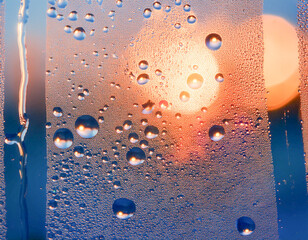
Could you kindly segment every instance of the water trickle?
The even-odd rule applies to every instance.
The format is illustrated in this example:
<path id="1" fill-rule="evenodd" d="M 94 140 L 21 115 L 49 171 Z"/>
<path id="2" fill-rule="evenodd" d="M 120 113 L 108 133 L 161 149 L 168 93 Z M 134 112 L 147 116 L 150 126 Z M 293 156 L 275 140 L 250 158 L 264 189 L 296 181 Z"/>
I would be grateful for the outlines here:
<path id="1" fill-rule="evenodd" d="M 133 148 L 127 152 L 126 157 L 126 158 L 131 165 L 136 166 L 141 164 L 145 161 L 146 157 L 145 152 L 141 149 L 139 147 L 135 147 Z"/>
<path id="2" fill-rule="evenodd" d="M 220 37 L 221 36 L 215 33 L 211 33 L 213 34 L 209 34 L 206 38 L 205 42 L 207 47 L 211 50 L 215 51 L 219 49 L 222 45 L 222 38 Z"/>
<path id="3" fill-rule="evenodd" d="M 98 133 L 99 127 L 98 123 L 94 117 L 88 115 L 84 115 L 79 117 L 78 118 L 75 123 L 75 129 L 76 131 L 81 137 L 86 138 L 93 138 Z"/>
<path id="4" fill-rule="evenodd" d="M 65 128 L 61 128 L 56 131 L 53 138 L 53 141 L 56 146 L 57 147 L 61 149 L 65 149 L 70 147 L 73 143 L 73 135 L 71 131 L 69 129 Z"/>
<path id="5" fill-rule="evenodd" d="M 112 207 L 113 211 L 117 218 L 122 219 L 127 219 L 133 216 L 134 212 L 136 211 L 136 207 L 134 202 L 128 199 L 124 198 L 120 198 L 120 199 L 115 200 Z"/>

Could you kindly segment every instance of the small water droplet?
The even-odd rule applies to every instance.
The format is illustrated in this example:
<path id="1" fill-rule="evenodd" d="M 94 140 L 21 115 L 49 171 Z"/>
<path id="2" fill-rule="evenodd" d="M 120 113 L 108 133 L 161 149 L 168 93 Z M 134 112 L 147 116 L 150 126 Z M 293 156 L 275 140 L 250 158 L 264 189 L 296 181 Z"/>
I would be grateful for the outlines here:
<path id="1" fill-rule="evenodd" d="M 91 13 L 87 13 L 85 16 L 85 20 L 89 22 L 94 22 L 95 19 L 93 14 Z"/>
<path id="2" fill-rule="evenodd" d="M 140 147 L 143 148 L 148 148 L 148 141 L 145 140 L 141 140 L 140 143 Z"/>
<path id="3" fill-rule="evenodd" d="M 215 79 L 216 81 L 221 83 L 222 82 L 224 81 L 224 77 L 223 74 L 219 73 L 217 75 L 216 73 Z"/>
<path id="4" fill-rule="evenodd" d="M 218 34 L 212 33 L 213 34 L 209 34 L 206 38 L 205 43 L 206 41 L 206 46 L 211 50 L 215 51 L 219 49 L 222 45 L 222 39 Z"/>
<path id="5" fill-rule="evenodd" d="M 109 29 L 106 25 L 103 29 L 104 34 L 105 33 L 108 33 L 109 31 Z"/>
<path id="6" fill-rule="evenodd" d="M 55 200 L 51 200 L 50 202 L 49 200 L 48 206 L 50 210 L 55 210 L 57 207 L 57 202 Z"/>
<path id="7" fill-rule="evenodd" d="M 69 13 L 68 18 L 70 21 L 76 21 L 78 18 L 77 12 L 75 11 L 73 11 Z"/>
<path id="8" fill-rule="evenodd" d="M 184 102 L 188 102 L 190 98 L 190 94 L 188 92 L 184 91 L 183 90 L 180 94 L 180 96 L 179 96 L 181 101 Z"/>
<path id="9" fill-rule="evenodd" d="M 141 149 L 139 147 L 135 147 L 133 148 L 127 152 L 126 157 L 126 158 L 129 162 L 131 165 L 136 166 L 141 164 L 145 161 L 146 157 L 145 152 Z"/>
<path id="10" fill-rule="evenodd" d="M 157 137 L 159 133 L 159 131 L 157 127 L 153 126 L 147 126 L 144 131 L 146 137 L 150 139 L 153 139 Z"/>
<path id="11" fill-rule="evenodd" d="M 123 123 L 123 127 L 125 130 L 129 130 L 132 126 L 132 121 L 128 120 L 127 120 Z"/>
<path id="12" fill-rule="evenodd" d="M 196 17 L 193 15 L 191 15 L 187 17 L 187 22 L 191 24 L 195 23 L 196 21 Z"/>
<path id="13" fill-rule="evenodd" d="M 85 31 L 82 27 L 77 27 L 74 31 L 74 38 L 77 40 L 84 40 L 86 36 Z"/>
<path id="14" fill-rule="evenodd" d="M 68 129 L 64 128 L 61 128 L 56 131 L 53 138 L 53 141 L 56 146 L 61 149 L 65 149 L 70 147 L 73 143 L 73 136 L 72 132 Z"/>
<path id="15" fill-rule="evenodd" d="M 149 100 L 144 104 L 142 106 L 143 108 L 142 113 L 144 114 L 148 114 L 153 113 L 151 112 L 155 109 L 154 108 L 155 103 Z"/>
<path id="16" fill-rule="evenodd" d="M 182 1 L 180 0 L 175 0 L 175 5 L 179 6 L 180 4 L 181 6 Z"/>
<path id="17" fill-rule="evenodd" d="M 79 158 L 84 156 L 84 148 L 80 146 L 78 146 L 74 148 L 74 155 Z"/>
<path id="18" fill-rule="evenodd" d="M 166 6 L 165 8 L 165 12 L 167 12 L 167 13 L 171 11 L 171 6 Z"/>
<path id="19" fill-rule="evenodd" d="M 55 107 L 53 110 L 53 115 L 56 117 L 61 117 L 63 114 L 63 112 L 61 108 L 59 107 Z"/>
<path id="20" fill-rule="evenodd" d="M 64 31 L 67 33 L 71 33 L 72 31 L 72 29 L 70 25 L 66 25 L 64 28 Z"/>
<path id="21" fill-rule="evenodd" d="M 76 131 L 81 137 L 86 138 L 92 138 L 98 133 L 99 127 L 98 123 L 94 117 L 88 115 L 84 115 L 79 117 L 78 118 L 75 123 L 75 129 Z"/>
<path id="22" fill-rule="evenodd" d="M 224 137 L 225 133 L 225 131 L 223 127 L 218 125 L 215 125 L 210 128 L 209 133 L 210 138 L 214 141 L 219 141 Z"/>
<path id="23" fill-rule="evenodd" d="M 203 77 L 199 74 L 198 73 L 194 73 L 190 75 L 189 76 L 187 79 L 187 84 L 190 88 L 195 89 L 197 89 L 201 87 L 204 81 Z"/>
<path id="24" fill-rule="evenodd" d="M 117 0 L 116 2 L 116 6 L 120 8 L 121 7 L 123 6 L 122 0 Z"/>
<path id="25" fill-rule="evenodd" d="M 128 137 L 128 138 L 131 143 L 137 143 L 139 139 L 139 138 L 138 134 L 134 133 L 130 133 Z"/>
<path id="26" fill-rule="evenodd" d="M 181 28 L 181 24 L 180 23 L 177 23 L 173 26 L 177 29 L 180 29 Z"/>
<path id="27" fill-rule="evenodd" d="M 120 198 L 120 199 L 115 200 L 112 207 L 113 211 L 117 218 L 122 219 L 127 219 L 133 216 L 134 212 L 136 211 L 136 207 L 134 202 L 128 199 L 124 198 Z"/>
<path id="28" fill-rule="evenodd" d="M 147 8 L 145 9 L 144 10 L 143 14 L 144 18 L 150 18 L 151 16 L 151 12 L 152 14 L 151 9 Z"/>
<path id="29" fill-rule="evenodd" d="M 255 229 L 255 224 L 253 220 L 249 217 L 242 217 L 237 220 L 237 228 L 239 232 L 242 236 L 247 236 L 252 234 Z"/>
<path id="30" fill-rule="evenodd" d="M 83 99 L 84 101 L 85 97 L 84 93 L 79 93 L 77 96 L 78 100 L 82 101 Z"/>
<path id="31" fill-rule="evenodd" d="M 121 188 L 121 184 L 120 181 L 116 181 L 113 183 L 113 187 L 116 189 L 117 189 Z"/>
<path id="32" fill-rule="evenodd" d="M 140 69 L 142 70 L 146 70 L 148 67 L 148 62 L 144 60 L 143 60 L 138 63 L 140 64 L 138 64 Z"/>
<path id="33" fill-rule="evenodd" d="M 64 18 L 65 17 L 61 14 L 58 14 L 56 18 L 57 18 L 58 21 L 62 21 Z"/>
<path id="34" fill-rule="evenodd" d="M 165 100 L 163 100 L 159 102 L 159 104 L 160 108 L 165 110 L 166 109 L 167 109 L 169 105 L 167 101 Z"/>

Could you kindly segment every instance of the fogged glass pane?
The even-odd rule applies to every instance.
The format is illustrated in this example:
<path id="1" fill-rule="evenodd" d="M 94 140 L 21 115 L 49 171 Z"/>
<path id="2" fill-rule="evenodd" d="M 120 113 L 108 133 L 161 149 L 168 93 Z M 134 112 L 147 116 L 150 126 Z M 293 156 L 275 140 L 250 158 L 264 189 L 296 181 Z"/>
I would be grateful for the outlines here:
<path id="1" fill-rule="evenodd" d="M 308 150 L 308 111 L 307 113 L 308 105 L 308 72 L 307 63 L 308 55 L 307 51 L 308 39 L 307 13 L 308 7 L 306 0 L 298 0 L 298 22 L 299 28 L 298 32 L 299 40 L 299 51 L 300 55 L 299 59 L 300 63 L 300 75 L 301 83 L 300 87 L 301 105 L 301 111 L 303 130 L 304 146 L 306 154 L 306 173 L 308 173 L 307 154 Z M 308 184 L 308 174 L 306 176 L 306 181 Z"/>
<path id="2" fill-rule="evenodd" d="M 149 1 L 106 1 L 49 1 L 47 28 L 47 138 L 48 142 L 47 225 L 48 238 L 54 239 L 236 239 L 249 234 L 252 239 L 277 239 L 277 217 L 270 146 L 263 74 L 262 1 L 182 1 L 153 2 Z"/>
<path id="3" fill-rule="evenodd" d="M 4 97 L 3 99 L 4 93 L 4 21 L 5 23 L 4 16 L 4 4 L 1 0 L 0 3 L 0 107 L 1 111 L 0 116 L 0 143 L 1 141 L 0 148 L 0 239 L 4 239 L 6 235 L 6 221 L 5 200 L 5 196 L 4 163 L 3 159 L 4 155 L 3 148 L 4 142 L 5 136 L 4 138 L 3 119 L 3 109 L 4 101 L 3 103 Z"/>

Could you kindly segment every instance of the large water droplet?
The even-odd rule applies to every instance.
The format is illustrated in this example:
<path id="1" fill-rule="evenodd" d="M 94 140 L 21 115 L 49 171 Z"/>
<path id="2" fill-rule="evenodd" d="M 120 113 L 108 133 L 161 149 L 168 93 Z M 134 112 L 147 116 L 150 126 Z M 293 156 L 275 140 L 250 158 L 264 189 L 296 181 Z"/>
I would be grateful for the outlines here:
<path id="1" fill-rule="evenodd" d="M 55 107 L 53 110 L 53 115 L 56 117 L 61 117 L 63 114 L 63 112 L 61 108 L 59 107 Z"/>
<path id="2" fill-rule="evenodd" d="M 193 89 L 197 89 L 201 87 L 204 81 L 203 77 L 199 74 L 198 73 L 194 73 L 190 75 L 189 76 L 187 79 L 187 83 L 189 87 Z"/>
<path id="3" fill-rule="evenodd" d="M 222 39 L 218 34 L 212 33 L 213 34 L 209 34 L 206 38 L 205 43 L 206 41 L 206 46 L 210 49 L 215 51 L 219 49 L 220 49 L 220 48 L 222 44 Z"/>
<path id="4" fill-rule="evenodd" d="M 77 40 L 84 40 L 86 36 L 85 31 L 82 27 L 77 27 L 74 31 L 74 38 Z"/>
<path id="5" fill-rule="evenodd" d="M 146 157 L 145 152 L 141 149 L 139 147 L 135 147 L 133 148 L 127 152 L 126 157 L 126 158 L 130 164 L 136 166 L 141 164 L 145 161 Z"/>
<path id="6" fill-rule="evenodd" d="M 57 4 L 59 8 L 65 8 L 67 6 L 68 2 L 67 0 L 58 0 L 58 3 Z"/>
<path id="7" fill-rule="evenodd" d="M 209 135 L 210 137 L 213 141 L 217 141 L 221 140 L 224 136 L 225 135 L 225 131 L 223 127 L 218 125 L 215 125 L 211 127 L 209 131 Z"/>
<path id="8" fill-rule="evenodd" d="M 87 13 L 85 16 L 85 20 L 89 22 L 94 22 L 95 18 L 94 20 L 94 15 L 91 13 Z"/>
<path id="9" fill-rule="evenodd" d="M 65 149 L 70 147 L 73 143 L 73 136 L 72 132 L 68 129 L 64 128 L 61 128 L 56 131 L 53 138 L 53 141 L 56 146 L 61 149 Z"/>
<path id="10" fill-rule="evenodd" d="M 143 60 L 138 63 L 140 64 L 138 64 L 140 69 L 142 70 L 146 70 L 148 67 L 148 62 L 144 60 Z"/>
<path id="11" fill-rule="evenodd" d="M 136 211 L 136 207 L 134 202 L 128 199 L 124 198 L 120 198 L 120 199 L 115 200 L 112 207 L 114 214 L 120 219 L 127 219 L 133 216 L 134 212 Z"/>
<path id="12" fill-rule="evenodd" d="M 146 137 L 150 139 L 153 139 L 157 137 L 159 133 L 159 131 L 157 127 L 153 126 L 147 126 L 144 131 Z"/>
<path id="13" fill-rule="evenodd" d="M 98 133 L 99 127 L 98 123 L 94 117 L 87 115 L 83 115 L 78 118 L 75 123 L 75 128 L 77 132 L 81 137 L 86 138 L 92 138 Z"/>
<path id="14" fill-rule="evenodd" d="M 196 17 L 193 15 L 191 15 L 187 17 L 187 22 L 191 24 L 195 23 L 196 21 Z"/>
<path id="15" fill-rule="evenodd" d="M 255 224 L 253 220 L 249 217 L 244 217 L 246 216 L 239 218 L 237 221 L 237 228 L 239 232 L 242 236 L 247 236 L 252 234 L 255 229 Z"/>
<path id="16" fill-rule="evenodd" d="M 76 21 L 78 18 L 77 12 L 75 11 L 73 11 L 69 13 L 68 18 L 68 19 L 72 21 Z"/>
<path id="17" fill-rule="evenodd" d="M 147 8 L 145 10 L 144 8 L 143 16 L 146 18 L 150 18 L 151 16 L 151 12 L 152 14 L 151 9 Z"/>
<path id="18" fill-rule="evenodd" d="M 223 74 L 219 73 L 217 75 L 216 73 L 215 80 L 218 82 L 223 82 L 224 81 L 224 77 Z"/>
<path id="19" fill-rule="evenodd" d="M 179 96 L 181 101 L 184 102 L 188 102 L 190 98 L 190 94 L 188 92 L 184 91 L 183 90 L 180 94 L 180 96 Z"/>
<path id="20" fill-rule="evenodd" d="M 149 75 L 147 74 L 140 74 L 137 79 L 137 81 L 139 85 L 143 85 L 149 82 Z"/>
<path id="21" fill-rule="evenodd" d="M 51 18 L 56 18 L 57 16 L 57 12 L 55 8 L 54 7 L 50 7 L 47 11 L 47 16 Z"/>

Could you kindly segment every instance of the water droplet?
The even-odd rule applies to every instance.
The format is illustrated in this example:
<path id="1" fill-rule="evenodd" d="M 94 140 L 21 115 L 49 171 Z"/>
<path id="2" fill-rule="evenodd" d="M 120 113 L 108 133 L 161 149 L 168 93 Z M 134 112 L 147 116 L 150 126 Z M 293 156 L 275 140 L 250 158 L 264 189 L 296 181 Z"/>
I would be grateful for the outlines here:
<path id="1" fill-rule="evenodd" d="M 128 120 L 127 120 L 123 123 L 123 127 L 125 130 L 129 130 L 132 126 L 132 121 Z"/>
<path id="2" fill-rule="evenodd" d="M 175 5 L 179 6 L 180 4 L 181 6 L 182 1 L 180 0 L 175 0 Z"/>
<path id="3" fill-rule="evenodd" d="M 98 123 L 94 117 L 88 115 L 84 115 L 79 117 L 78 118 L 75 123 L 75 127 L 76 131 L 81 137 L 86 138 L 92 138 L 98 133 L 99 127 Z"/>
<path id="4" fill-rule="evenodd" d="M 203 77 L 199 74 L 198 73 L 194 73 L 190 75 L 189 76 L 187 79 L 187 84 L 190 88 L 195 89 L 197 89 L 201 87 L 204 81 Z"/>
<path id="5" fill-rule="evenodd" d="M 157 1 L 153 3 L 153 5 L 154 9 L 159 10 L 161 9 L 161 3 Z"/>
<path id="6" fill-rule="evenodd" d="M 169 105 L 167 101 L 165 100 L 163 100 L 159 102 L 159 104 L 160 108 L 165 110 L 166 109 L 167 109 Z"/>
<path id="7" fill-rule="evenodd" d="M 179 95 L 181 101 L 184 102 L 188 102 L 190 98 L 190 94 L 188 92 L 184 91 L 180 93 L 180 97 Z"/>
<path id="8" fill-rule="evenodd" d="M 61 108 L 59 107 L 55 107 L 53 110 L 53 115 L 56 117 L 61 117 L 63 114 L 63 112 Z"/>
<path id="9" fill-rule="evenodd" d="M 189 4 L 185 4 L 183 8 L 183 9 L 185 12 L 189 12 L 191 10 L 191 6 Z"/>
<path id="10" fill-rule="evenodd" d="M 64 31 L 67 33 L 71 33 L 72 31 L 72 29 L 70 25 L 66 25 L 64 28 Z"/>
<path id="11" fill-rule="evenodd" d="M 157 127 L 153 126 L 147 126 L 144 131 L 146 137 L 150 139 L 153 139 L 157 137 L 159 133 L 159 131 Z"/>
<path id="12" fill-rule="evenodd" d="M 224 81 L 224 77 L 223 74 L 219 73 L 217 75 L 216 73 L 215 80 L 218 82 L 223 82 Z"/>
<path id="13" fill-rule="evenodd" d="M 135 147 L 133 148 L 127 152 L 126 157 L 126 158 L 129 162 L 131 165 L 136 166 L 141 164 L 145 161 L 146 157 L 145 152 L 141 149 L 139 147 Z"/>
<path id="14" fill-rule="evenodd" d="M 63 149 L 69 148 L 73 143 L 73 136 L 72 132 L 68 129 L 64 128 L 61 128 L 56 131 L 53 138 L 54 143 L 58 148 Z"/>
<path id="15" fill-rule="evenodd" d="M 237 220 L 237 228 L 239 232 L 242 236 L 247 236 L 252 234 L 255 229 L 255 224 L 253 220 L 249 217 L 242 217 Z"/>
<path id="16" fill-rule="evenodd" d="M 149 75 L 147 74 L 140 74 L 137 79 L 137 81 L 139 85 L 143 85 L 149 82 Z"/>
<path id="17" fill-rule="evenodd" d="M 156 68 L 155 73 L 157 76 L 161 76 L 162 75 L 162 71 L 158 69 L 157 70 Z"/>
<path id="18" fill-rule="evenodd" d="M 98 117 L 98 122 L 101 123 L 99 124 L 104 123 L 104 118 L 105 117 L 102 116 Z"/>
<path id="19" fill-rule="evenodd" d="M 181 28 L 181 24 L 180 23 L 177 23 L 173 26 L 177 29 L 180 29 Z"/>
<path id="20" fill-rule="evenodd" d="M 89 22 L 94 22 L 95 18 L 94 20 L 94 15 L 91 13 L 87 13 L 85 16 L 85 20 Z"/>
<path id="21" fill-rule="evenodd" d="M 151 16 L 151 12 L 152 14 L 151 9 L 147 8 L 145 9 L 144 10 L 143 14 L 144 18 L 150 18 Z"/>
<path id="22" fill-rule="evenodd" d="M 171 11 L 171 6 L 166 6 L 165 8 L 165 12 L 167 12 L 167 13 Z"/>
<path id="23" fill-rule="evenodd" d="M 213 34 L 209 34 L 206 38 L 205 43 L 206 41 L 206 46 L 210 49 L 215 51 L 219 49 L 220 49 L 220 48 L 222 44 L 222 40 L 220 36 L 218 34 L 212 33 Z"/>
<path id="24" fill-rule="evenodd" d="M 148 114 L 153 113 L 151 112 L 155 109 L 154 108 L 155 103 L 149 100 L 147 100 L 149 101 L 142 105 L 143 108 L 142 113 L 144 114 Z"/>
<path id="25" fill-rule="evenodd" d="M 82 101 L 83 99 L 84 101 L 85 97 L 84 93 L 79 93 L 77 96 L 78 100 Z"/>
<path id="26" fill-rule="evenodd" d="M 64 18 L 65 17 L 61 14 L 58 14 L 56 18 L 57 18 L 58 21 L 62 21 Z"/>
<path id="27" fill-rule="evenodd" d="M 116 133 L 123 133 L 123 127 L 119 126 L 118 125 L 115 129 Z"/>
<path id="28" fill-rule="evenodd" d="M 131 143 L 137 143 L 139 139 L 139 138 L 138 134 L 134 133 L 130 133 L 128 137 L 128 138 Z"/>
<path id="29" fill-rule="evenodd" d="M 140 147 L 143 148 L 148 148 L 148 141 L 145 140 L 141 140 L 140 143 Z"/>
<path id="30" fill-rule="evenodd" d="M 84 148 L 80 146 L 78 146 L 74 148 L 74 155 L 79 158 L 79 157 L 83 157 L 84 155 Z"/>
<path id="31" fill-rule="evenodd" d="M 103 29 L 104 34 L 105 33 L 108 33 L 109 29 L 106 25 Z"/>
<path id="32" fill-rule="evenodd" d="M 122 0 L 117 0 L 116 2 L 116 6 L 120 8 L 121 7 L 123 6 Z"/>
<path id="33" fill-rule="evenodd" d="M 82 27 L 77 27 L 74 31 L 74 38 L 77 40 L 84 40 L 86 36 L 85 31 Z"/>
<path id="34" fill-rule="evenodd" d="M 58 0 L 58 3 L 57 4 L 59 8 L 65 8 L 67 6 L 68 2 L 67 0 Z"/>
<path id="35" fill-rule="evenodd" d="M 141 122 L 142 125 L 145 126 L 148 124 L 148 120 L 146 119 L 142 119 Z"/>
<path id="36" fill-rule="evenodd" d="M 68 18 L 70 21 L 76 21 L 78 18 L 77 12 L 75 11 L 73 11 L 69 13 Z"/>
<path id="37" fill-rule="evenodd" d="M 50 129 L 51 127 L 51 123 L 49 122 L 47 122 L 45 126 L 46 126 L 46 129 Z"/>
<path id="38" fill-rule="evenodd" d="M 50 210 L 55 210 L 57 207 L 57 202 L 55 200 L 51 200 L 50 202 L 49 200 L 48 206 Z"/>
<path id="39" fill-rule="evenodd" d="M 223 127 L 218 125 L 215 125 L 211 127 L 209 131 L 209 135 L 210 137 L 213 141 L 217 141 L 221 140 L 224 136 L 225 135 L 225 131 Z"/>
<path id="40" fill-rule="evenodd" d="M 56 18 L 57 17 L 57 13 L 56 8 L 52 7 L 50 7 L 47 11 L 47 16 L 51 18 Z"/>
<path id="41" fill-rule="evenodd" d="M 202 107 L 201 110 L 202 112 L 206 113 L 207 112 L 207 108 L 206 107 Z"/>
<path id="42" fill-rule="evenodd" d="M 148 67 L 148 62 L 144 60 L 143 60 L 138 63 L 140 64 L 138 64 L 140 69 L 142 70 L 146 70 Z"/>
<path id="43" fill-rule="evenodd" d="M 191 24 L 195 23 L 196 21 L 196 17 L 193 15 L 191 15 L 187 17 L 187 22 Z"/>
<path id="44" fill-rule="evenodd" d="M 134 202 L 128 199 L 124 198 L 120 198 L 120 199 L 115 200 L 112 207 L 113 211 L 117 218 L 122 219 L 127 219 L 133 216 L 134 212 L 136 211 L 136 207 Z"/>
<path id="45" fill-rule="evenodd" d="M 120 181 L 116 181 L 113 183 L 113 187 L 116 189 L 117 189 L 121 188 L 121 184 Z"/>

